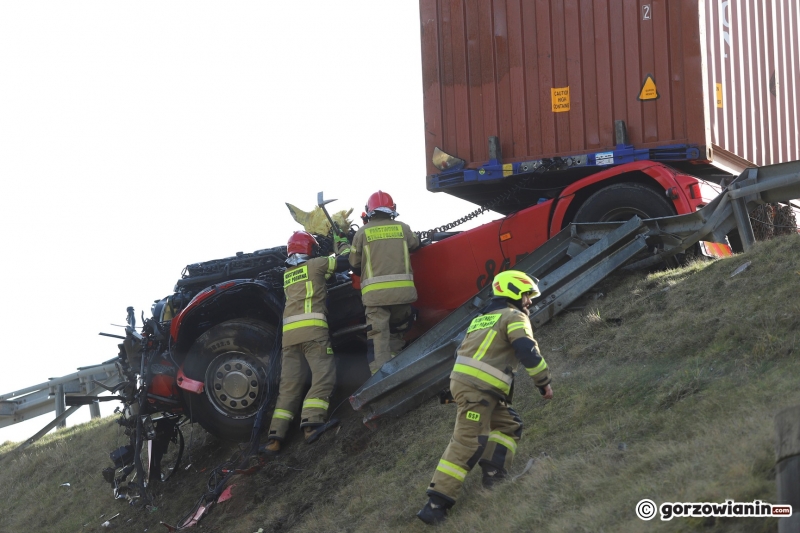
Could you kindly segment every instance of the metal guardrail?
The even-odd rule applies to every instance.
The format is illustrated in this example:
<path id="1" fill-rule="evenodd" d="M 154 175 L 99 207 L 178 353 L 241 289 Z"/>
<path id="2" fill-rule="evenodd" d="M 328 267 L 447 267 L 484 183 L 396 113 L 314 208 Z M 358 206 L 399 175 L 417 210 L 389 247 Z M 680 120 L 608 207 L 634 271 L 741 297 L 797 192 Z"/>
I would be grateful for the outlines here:
<path id="1" fill-rule="evenodd" d="M 756 242 L 748 214 L 760 204 L 782 202 L 800 198 L 800 161 L 744 170 L 725 190 L 705 207 L 691 214 L 644 220 L 635 217 L 627 222 L 572 224 L 535 251 L 517 263 L 514 268 L 540 278 L 539 286 L 542 293 L 530 311 L 532 325 L 541 326 L 576 300 L 612 272 L 620 268 L 641 268 L 660 263 L 702 241 L 724 242 L 728 233 L 737 228 L 745 251 Z M 352 408 L 365 411 L 364 424 L 374 426 L 380 417 L 400 415 L 415 407 L 444 388 L 453 365 L 453 356 L 463 337 L 465 329 L 491 295 L 490 285 L 412 343 L 392 360 L 387 363 L 349 398 Z M 642 252 L 652 249 L 661 251 L 641 258 Z"/>
<path id="2" fill-rule="evenodd" d="M 110 388 L 121 382 L 114 360 L 96 365 L 79 367 L 77 372 L 58 378 L 52 378 L 45 382 L 5 394 L 0 394 L 0 428 L 7 427 L 20 422 L 38 417 L 56 411 L 56 419 L 35 436 L 25 442 L 30 444 L 55 426 L 64 427 L 66 418 L 77 411 L 77 406 L 67 409 L 65 403 L 65 395 L 75 394 L 84 395 L 92 395 L 102 392 L 103 388 L 95 385 L 96 382 Z M 92 419 L 100 416 L 99 404 L 89 405 Z"/>

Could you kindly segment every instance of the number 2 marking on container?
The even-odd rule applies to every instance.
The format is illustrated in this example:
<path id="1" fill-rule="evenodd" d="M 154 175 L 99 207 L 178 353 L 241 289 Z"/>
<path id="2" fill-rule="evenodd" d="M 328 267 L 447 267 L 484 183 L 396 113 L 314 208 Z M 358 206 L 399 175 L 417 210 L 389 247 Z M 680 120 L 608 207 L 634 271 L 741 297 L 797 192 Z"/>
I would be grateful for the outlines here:
<path id="1" fill-rule="evenodd" d="M 646 5 L 642 5 L 642 12 L 643 20 L 651 20 L 651 6 L 648 4 L 644 4 Z"/>

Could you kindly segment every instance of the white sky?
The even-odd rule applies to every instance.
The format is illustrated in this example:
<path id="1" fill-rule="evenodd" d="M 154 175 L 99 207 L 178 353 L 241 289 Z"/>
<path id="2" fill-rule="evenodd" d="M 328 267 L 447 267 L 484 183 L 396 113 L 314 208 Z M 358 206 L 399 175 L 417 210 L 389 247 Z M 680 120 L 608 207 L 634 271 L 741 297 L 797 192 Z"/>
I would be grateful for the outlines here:
<path id="1" fill-rule="evenodd" d="M 127 305 L 148 313 L 152 301 L 171 293 L 184 265 L 283 244 L 297 226 L 283 202 L 311 210 L 321 189 L 327 198 L 338 198 L 331 210 L 353 207 L 359 214 L 369 194 L 380 188 L 392 193 L 403 221 L 418 231 L 444 224 L 474 209 L 473 204 L 426 191 L 418 3 L 412 1 L 380 2 L 372 1 L 241 2 L 37 2 L 0 2 L 0 226 L 3 280 L 0 326 L 2 333 L 0 393 L 8 393 L 115 357 L 117 340 L 97 336 L 100 331 L 120 334 Z M 26 439 L 52 419 L 51 414 L 0 430 L 0 441 Z M 69 421 L 88 420 L 88 407 Z M 109 413 L 115 403 L 105 403 L 103 413 Z"/>

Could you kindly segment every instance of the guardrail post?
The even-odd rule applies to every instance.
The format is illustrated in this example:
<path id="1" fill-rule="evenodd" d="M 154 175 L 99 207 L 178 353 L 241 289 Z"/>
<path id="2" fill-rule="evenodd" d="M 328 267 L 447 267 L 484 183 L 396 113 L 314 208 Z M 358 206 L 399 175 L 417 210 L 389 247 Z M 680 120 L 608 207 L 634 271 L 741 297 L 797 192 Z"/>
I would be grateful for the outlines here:
<path id="1" fill-rule="evenodd" d="M 746 203 L 744 198 L 733 199 L 731 203 L 744 252 L 749 250 L 755 245 L 755 238 L 753 230 L 746 207 Z"/>
<path id="2" fill-rule="evenodd" d="M 95 403 L 89 404 L 90 414 L 91 419 L 100 418 L 101 414 L 100 411 L 99 402 Z M 94 375 L 90 375 L 88 378 L 88 383 L 90 384 L 94 382 Z M 91 387 L 87 387 L 87 389 L 89 388 Z"/>
<path id="3" fill-rule="evenodd" d="M 731 204 L 744 252 L 749 250 L 755 245 L 755 237 L 747 206 L 747 198 L 742 197 L 731 198 Z M 749 169 L 744 171 L 748 176 L 746 179 L 737 181 L 731 185 L 730 189 L 735 190 L 756 183 L 757 169 Z"/>
<path id="4" fill-rule="evenodd" d="M 55 405 L 56 415 L 57 417 L 63 414 L 66 410 L 65 399 L 64 384 L 58 384 L 56 390 Z M 66 428 L 66 421 L 64 420 L 58 424 L 57 428 Z"/>
<path id="5" fill-rule="evenodd" d="M 777 414 L 775 418 L 776 439 L 775 443 L 776 451 L 776 478 L 778 498 L 776 504 L 783 505 L 791 505 L 793 513 L 791 517 L 783 517 L 778 520 L 778 533 L 794 533 L 800 531 L 800 405 L 785 408 Z"/>

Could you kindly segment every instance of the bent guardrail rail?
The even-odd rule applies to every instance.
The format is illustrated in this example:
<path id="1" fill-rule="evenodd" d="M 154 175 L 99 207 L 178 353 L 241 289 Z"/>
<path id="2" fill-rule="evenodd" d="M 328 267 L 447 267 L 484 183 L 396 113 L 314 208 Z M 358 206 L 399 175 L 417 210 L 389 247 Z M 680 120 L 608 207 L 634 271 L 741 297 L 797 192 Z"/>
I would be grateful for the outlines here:
<path id="1" fill-rule="evenodd" d="M 724 242 L 731 231 L 738 229 L 744 249 L 748 250 L 756 242 L 748 214 L 762 203 L 787 202 L 800 197 L 800 161 L 746 170 L 707 206 L 691 214 L 644 220 L 635 217 L 627 222 L 572 224 L 513 267 L 540 278 L 540 296 L 529 312 L 532 325 L 541 326 L 621 266 L 627 269 L 642 268 L 660 263 L 702 241 Z M 410 345 L 384 366 L 349 398 L 354 410 L 365 410 L 364 423 L 372 427 L 380 417 L 400 415 L 417 406 L 446 387 L 455 352 L 467 326 L 491 294 L 489 285 Z M 650 250 L 658 250 L 652 254 L 643 253 Z"/>
<path id="2" fill-rule="evenodd" d="M 63 427 L 67 418 L 77 410 L 78 406 L 66 408 L 64 396 L 69 394 L 92 395 L 102 392 L 104 388 L 93 385 L 95 381 L 111 388 L 122 381 L 113 359 L 101 364 L 77 368 L 77 372 L 58 378 L 52 378 L 45 382 L 8 393 L 0 395 L 0 428 L 5 427 L 55 411 L 57 417 L 38 433 L 25 441 L 24 445 L 30 444 L 58 425 Z M 93 404 L 89 406 L 92 418 L 100 417 L 99 405 Z"/>

